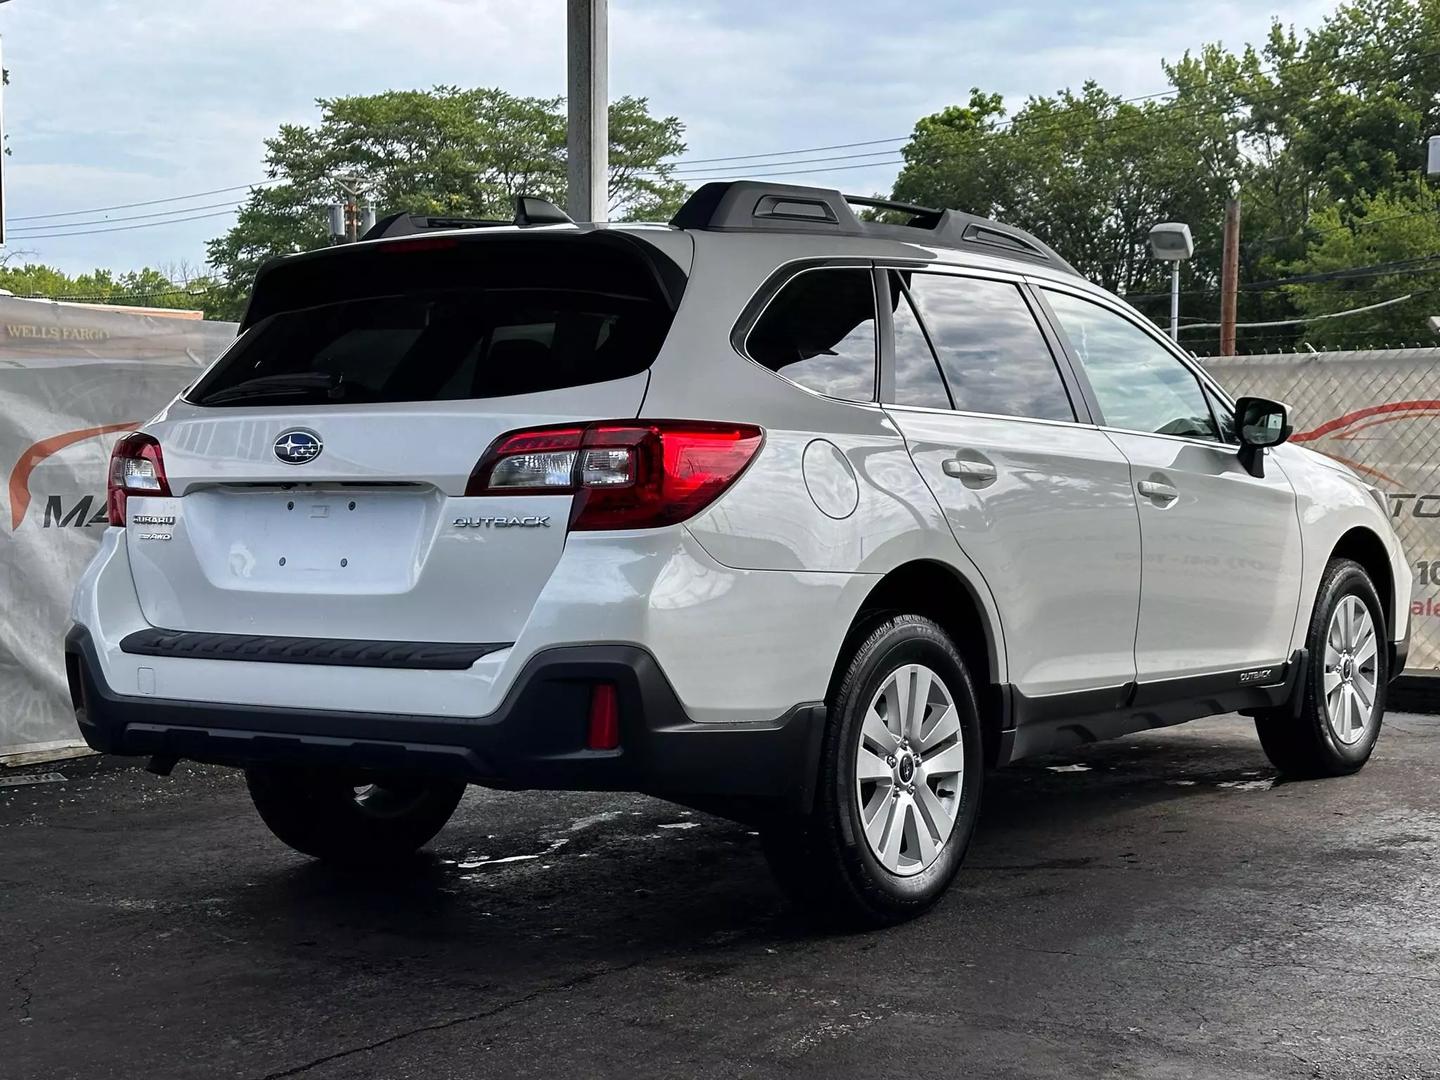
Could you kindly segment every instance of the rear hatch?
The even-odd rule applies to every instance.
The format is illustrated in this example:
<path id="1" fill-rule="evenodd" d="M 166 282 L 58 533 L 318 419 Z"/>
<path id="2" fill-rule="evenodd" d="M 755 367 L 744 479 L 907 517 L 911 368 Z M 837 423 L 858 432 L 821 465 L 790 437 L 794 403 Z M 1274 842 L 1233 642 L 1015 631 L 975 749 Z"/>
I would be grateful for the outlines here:
<path id="1" fill-rule="evenodd" d="M 262 272 L 236 344 L 146 432 L 158 439 L 169 496 L 130 494 L 127 543 L 141 607 L 150 625 L 174 630 L 371 640 L 513 642 L 563 550 L 571 495 L 465 496 L 474 466 L 499 435 L 514 429 L 636 416 L 671 320 L 683 274 L 666 256 L 630 235 L 569 230 L 527 234 L 510 231 L 474 236 L 432 236 L 364 245 L 285 260 Z"/>

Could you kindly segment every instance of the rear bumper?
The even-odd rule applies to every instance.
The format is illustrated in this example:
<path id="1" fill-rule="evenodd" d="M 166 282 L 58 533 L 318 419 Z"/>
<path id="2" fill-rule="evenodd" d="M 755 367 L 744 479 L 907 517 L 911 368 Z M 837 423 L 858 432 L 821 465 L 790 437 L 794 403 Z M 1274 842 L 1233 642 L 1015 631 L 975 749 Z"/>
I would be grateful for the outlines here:
<path id="1" fill-rule="evenodd" d="M 689 718 L 653 655 L 637 646 L 605 645 L 552 648 L 535 654 L 519 674 L 498 709 L 479 718 L 419 718 L 393 714 L 226 704 L 118 694 L 106 683 L 89 630 L 76 625 L 65 638 L 66 664 L 78 724 L 87 743 L 98 752 L 125 755 L 157 755 L 225 765 L 277 763 L 385 772 L 421 772 L 497 787 L 636 791 L 685 801 L 732 800 L 778 801 L 803 810 L 810 805 L 825 709 L 820 703 L 800 703 L 772 721 L 749 723 L 698 723 Z M 586 748 L 591 685 L 604 681 L 616 685 L 620 710 L 620 749 L 602 752 Z"/>

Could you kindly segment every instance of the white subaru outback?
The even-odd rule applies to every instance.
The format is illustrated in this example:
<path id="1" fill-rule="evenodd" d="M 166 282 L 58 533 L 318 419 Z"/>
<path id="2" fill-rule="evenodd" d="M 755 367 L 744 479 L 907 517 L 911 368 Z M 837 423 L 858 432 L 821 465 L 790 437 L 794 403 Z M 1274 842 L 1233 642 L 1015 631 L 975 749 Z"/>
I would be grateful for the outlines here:
<path id="1" fill-rule="evenodd" d="M 1411 577 L 1381 494 L 1337 463 L 1291 444 L 1285 406 L 1258 398 L 1235 400 L 1128 305 L 1090 284 L 1032 235 L 961 212 L 876 203 L 821 189 L 738 182 L 703 186 L 668 226 L 576 226 L 545 202 L 521 199 L 514 225 L 395 216 L 359 244 L 279 259 L 262 268 L 238 340 L 200 379 L 113 451 L 104 544 L 78 587 L 66 649 L 71 690 L 83 736 L 97 751 L 243 766 L 258 813 L 281 840 L 310 856 L 353 862 L 395 859 L 425 844 L 448 819 L 465 787 L 640 791 L 757 824 L 781 882 L 802 901 L 856 922 L 891 922 L 927 908 L 954 878 L 974 829 L 986 769 L 1030 755 L 1236 709 L 1254 716 L 1263 750 L 1284 774 L 1315 777 L 1357 771 L 1373 752 L 1390 677 L 1404 665 Z M 860 220 L 859 202 L 905 224 Z"/>

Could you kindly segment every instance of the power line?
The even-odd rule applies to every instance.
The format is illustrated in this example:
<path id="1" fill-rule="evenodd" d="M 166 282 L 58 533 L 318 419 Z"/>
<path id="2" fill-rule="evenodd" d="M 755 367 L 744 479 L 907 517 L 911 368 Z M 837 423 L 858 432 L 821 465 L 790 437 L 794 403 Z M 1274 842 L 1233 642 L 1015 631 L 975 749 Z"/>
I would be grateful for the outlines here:
<path id="1" fill-rule="evenodd" d="M 52 228 L 70 229 L 93 225 L 103 225 L 121 222 L 171 217 L 175 215 L 223 207 L 236 208 L 241 204 L 231 201 L 189 207 L 179 210 L 161 211 L 147 214 L 133 215 L 111 218 L 102 218 L 85 221 L 58 223 L 52 225 L 32 226 L 27 229 L 14 230 L 17 235 L 30 231 Z"/>
<path id="2" fill-rule="evenodd" d="M 1364 306 L 1331 313 L 1280 320 L 1235 324 L 1235 329 L 1253 329 L 1307 324 L 1332 319 L 1348 317 L 1384 308 L 1414 299 L 1419 293 L 1409 293 L 1403 296 Z M 1181 327 L 1182 330 L 1205 330 L 1222 329 L 1223 323 L 1200 323 Z"/>
<path id="3" fill-rule="evenodd" d="M 84 209 L 66 212 L 10 217 L 11 222 L 69 217 L 120 209 L 127 209 L 189 200 L 210 195 L 261 187 L 282 181 L 276 179 L 269 179 L 258 182 L 198 192 L 185 195 Z"/>
<path id="4" fill-rule="evenodd" d="M 774 160 L 799 154 L 909 141 L 911 135 L 766 153 L 702 158 L 678 158 L 677 164 L 684 165 L 761 160 L 761 167 L 799 163 Z M 1045 131 L 1070 127 L 1071 116 L 1051 116 L 1048 123 L 1041 123 L 1039 118 L 1013 116 L 998 122 L 992 130 L 997 131 L 1019 126 L 1031 131 Z M 1235 99 L 1224 105 L 1199 108 L 1178 114 L 1181 119 L 1225 114 L 1241 103 L 1239 81 L 1215 81 L 1227 86 Z M 1186 88 L 1175 88 L 1119 99 L 1112 103 L 1117 106 L 1179 96 L 1186 93 Z M 1254 76 L 1273 75 L 1285 68 L 1287 73 L 1321 65 L 1320 60 L 1260 68 Z M 1289 92 L 1277 87 L 1271 93 L 1252 96 L 1248 103 L 1252 105 L 1265 105 L 1289 96 Z M 1095 117 L 1080 121 L 1081 125 L 1098 126 L 1117 123 L 1121 117 Z M 1176 119 L 1177 113 L 1164 113 L 1133 118 L 1137 121 L 1150 122 Z M 1421 54 L 1409 59 L 1412 64 L 1440 56 L 1440 51 Z M 1440 30 L 1412 39 L 1417 42 L 1440 37 Z M 839 155 L 834 161 L 865 155 Z M 669 170 L 673 173 L 684 171 L 672 165 Z M 1133 123 L 1119 130 L 1129 130 Z M 659 170 L 647 169 L 639 171 L 654 172 Z"/>
<path id="5" fill-rule="evenodd" d="M 73 232 L 69 232 L 27 235 L 21 238 L 27 241 L 33 240 L 84 236 L 149 228 L 224 216 L 236 212 L 235 207 L 231 209 L 160 221 L 109 228 L 84 230 Z"/>

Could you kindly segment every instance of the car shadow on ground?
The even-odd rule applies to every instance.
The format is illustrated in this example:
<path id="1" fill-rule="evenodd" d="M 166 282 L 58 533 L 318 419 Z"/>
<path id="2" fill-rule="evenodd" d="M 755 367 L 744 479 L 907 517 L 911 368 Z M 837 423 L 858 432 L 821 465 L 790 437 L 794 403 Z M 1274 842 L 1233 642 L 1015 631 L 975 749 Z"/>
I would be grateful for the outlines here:
<path id="1" fill-rule="evenodd" d="M 538 951 L 558 950 L 605 964 L 663 952 L 697 953 L 743 941 L 757 946 L 802 939 L 823 931 L 789 908 L 772 882 L 755 832 L 745 826 L 684 811 L 654 800 L 632 799 L 600 814 L 604 822 L 482 834 L 486 803 L 458 817 L 428 852 L 385 871 L 351 872 L 308 861 L 276 848 L 273 862 L 245 883 L 228 907 L 227 930 L 291 951 L 314 948 L 318 954 L 398 958 L 421 950 L 438 969 L 474 974 L 477 963 L 492 974 L 533 962 Z M 1258 791 L 1278 783 L 1256 746 L 1150 738 L 1090 747 L 991 773 L 968 868 L 1020 873 L 1058 868 L 1052 853 L 1058 837 L 1100 834 L 1114 816 L 1223 790 Z M 556 796 L 527 792 L 486 798 L 541 800 Z M 969 876 L 963 870 L 953 903 L 964 904 Z"/>

